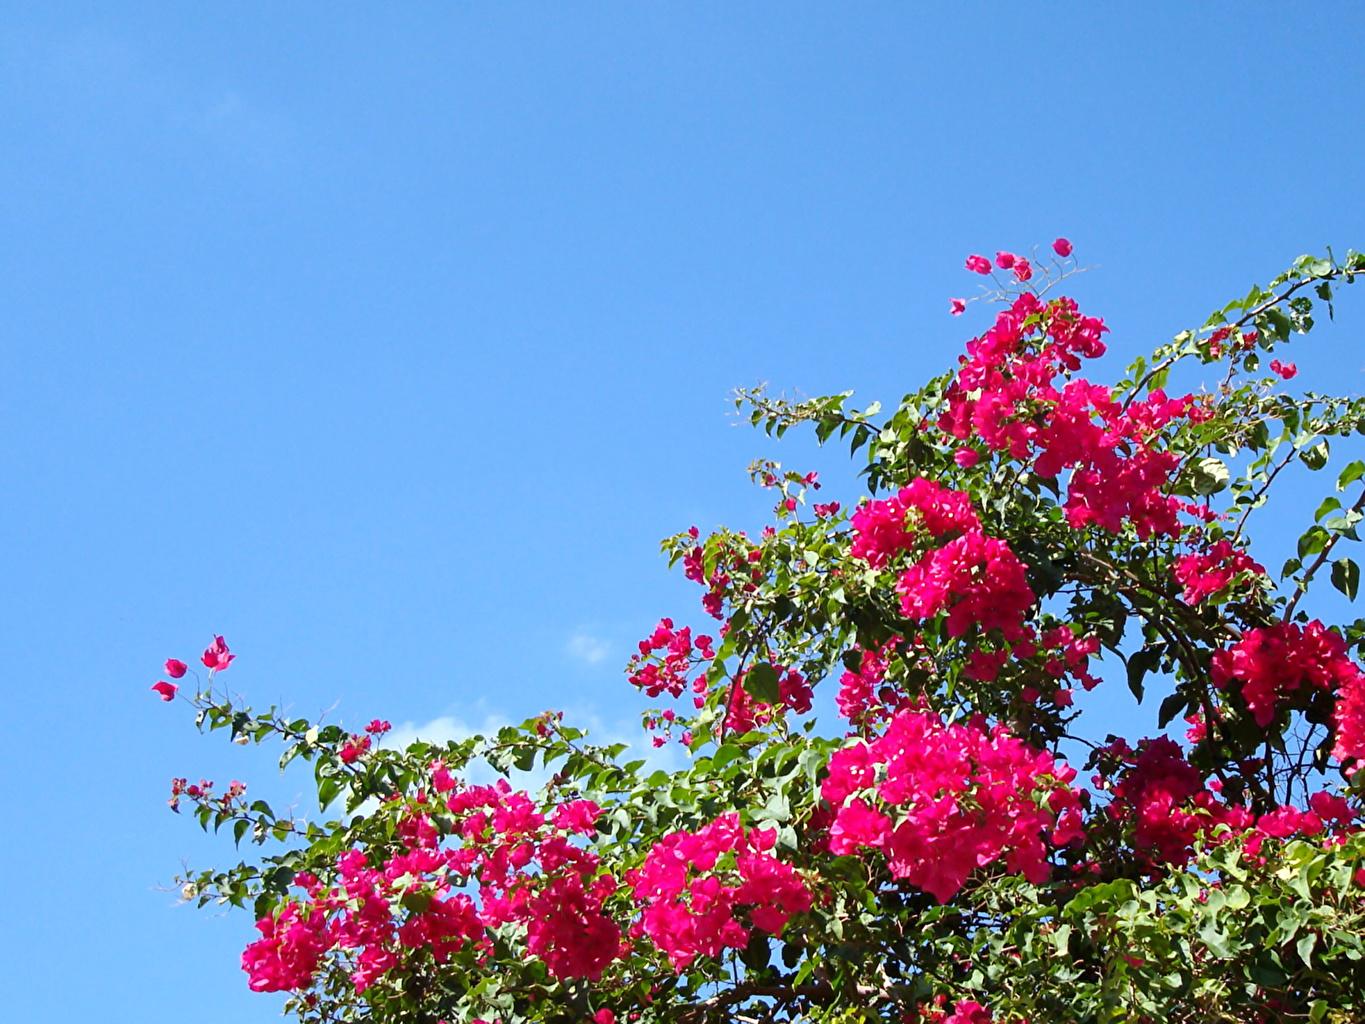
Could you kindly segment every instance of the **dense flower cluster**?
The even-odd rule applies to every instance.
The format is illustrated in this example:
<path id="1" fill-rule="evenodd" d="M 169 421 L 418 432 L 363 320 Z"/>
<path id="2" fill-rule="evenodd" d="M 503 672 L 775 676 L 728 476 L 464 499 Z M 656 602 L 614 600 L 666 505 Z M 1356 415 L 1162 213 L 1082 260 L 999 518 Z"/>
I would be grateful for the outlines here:
<path id="1" fill-rule="evenodd" d="M 764 703 L 753 698 L 744 687 L 744 673 L 732 683 L 727 713 L 724 720 L 724 731 L 743 733 L 769 723 L 788 711 L 802 715 L 812 709 L 813 691 L 808 681 L 800 672 L 780 666 L 773 666 L 779 678 L 779 699 L 775 704 Z"/>
<path id="2" fill-rule="evenodd" d="M 835 810 L 828 846 L 834 854 L 854 854 L 865 848 L 880 850 L 893 877 L 906 879 L 944 903 L 960 890 L 973 871 L 1002 859 L 1008 868 L 1039 884 L 1050 875 L 1046 839 L 1059 846 L 1080 838 L 1082 819 L 1078 794 L 1069 785 L 1076 773 L 1048 753 L 1034 750 L 999 727 L 988 729 L 982 723 L 945 724 L 938 715 L 923 709 L 898 713 L 880 738 L 851 745 L 834 754 L 820 793 Z"/>
<path id="3" fill-rule="evenodd" d="M 249 987 L 254 991 L 281 991 L 304 988 L 311 982 L 321 959 L 334 942 L 324 912 L 317 908 L 307 909 L 296 903 L 286 903 L 277 915 L 262 918 L 255 923 L 263 938 L 247 946 L 242 956 L 242 966 L 249 976 Z"/>
<path id="4" fill-rule="evenodd" d="M 1106 350 L 1101 336 L 1108 330 L 1100 319 L 1081 314 L 1072 299 L 1060 298 L 1044 305 L 1032 292 L 1025 292 L 997 317 L 993 327 L 971 343 L 947 395 L 947 407 L 938 426 L 958 440 L 977 442 L 1022 461 L 1034 460 L 1037 474 L 1048 479 L 1070 467 L 1073 471 L 1064 508 L 1069 523 L 1076 528 L 1094 525 L 1116 534 L 1127 520 L 1141 536 L 1177 533 L 1178 499 L 1163 492 L 1179 463 L 1174 454 L 1151 447 L 1155 435 L 1173 419 L 1196 413 L 1193 396 L 1172 399 L 1155 389 L 1143 400 L 1122 406 L 1112 398 L 1108 388 L 1077 379 L 1058 387 L 1057 376 L 1078 370 L 1082 358 L 1096 358 Z"/>
<path id="5" fill-rule="evenodd" d="M 296 878 L 306 897 L 286 904 L 280 915 L 257 922 L 263 937 L 244 951 L 243 964 L 253 990 L 266 991 L 303 988 L 312 978 L 324 953 L 341 949 L 352 963 L 351 980 L 359 993 L 402 963 L 405 951 L 424 950 L 438 962 L 467 947 L 484 947 L 487 929 L 509 924 L 523 928 L 527 952 L 543 961 L 553 977 L 596 980 L 621 951 L 622 933 L 601 906 L 617 889 L 615 878 L 598 872 L 599 858 L 573 838 L 594 832 L 602 809 L 588 800 L 561 803 L 548 820 L 524 793 L 512 791 L 505 781 L 493 786 L 463 787 L 439 763 L 432 766 L 432 795 L 443 797 L 463 846 L 441 846 L 439 831 L 422 802 L 410 808 L 400 820 L 401 848 L 375 864 L 362 850 L 350 850 L 337 859 L 335 883 L 327 885 L 311 874 Z M 478 902 L 464 890 L 473 886 Z"/>
<path id="6" fill-rule="evenodd" d="M 931 548 L 901 573 L 896 586 L 906 617 L 927 620 L 946 612 L 948 635 L 958 638 L 976 624 L 984 630 L 997 629 L 1008 639 L 1022 637 L 1022 618 L 1036 599 L 1027 582 L 1025 568 L 1004 541 L 984 535 L 969 496 L 922 478 L 915 478 L 891 498 L 865 504 L 850 518 L 855 532 L 849 553 L 876 568 L 890 564 L 900 553 L 951 537 L 945 544 Z"/>
<path id="7" fill-rule="evenodd" d="M 679 971 L 685 969 L 698 956 L 717 957 L 725 948 L 743 948 L 751 934 L 739 915 L 746 910 L 751 925 L 774 936 L 780 933 L 790 917 L 811 908 L 811 895 L 795 870 L 772 854 L 777 834 L 767 830 L 744 830 L 734 812 L 718 818 L 695 832 L 677 831 L 662 837 L 650 850 L 642 866 L 627 876 L 644 911 L 635 931 L 649 937 Z"/>
<path id="8" fill-rule="evenodd" d="M 1362 686 L 1360 670 L 1349 657 L 1341 637 L 1315 619 L 1305 626 L 1288 623 L 1250 629 L 1232 647 L 1214 653 L 1211 663 L 1211 677 L 1215 686 L 1224 689 L 1236 683 L 1243 700 L 1258 726 L 1267 728 L 1283 709 L 1303 706 L 1318 691 L 1349 694 Z"/>
<path id="9" fill-rule="evenodd" d="M 925 478 L 915 478 L 891 498 L 867 502 L 850 517 L 855 535 L 849 552 L 853 557 L 865 559 L 874 568 L 885 566 L 902 552 L 913 549 L 927 537 L 936 539 L 980 530 L 980 522 L 971 504 L 970 496 L 944 487 Z"/>
<path id="10" fill-rule="evenodd" d="M 903 614 L 912 619 L 928 619 L 947 612 L 946 627 L 949 637 L 960 637 L 976 625 L 984 631 L 998 630 L 1007 641 L 1025 637 L 1023 618 L 1037 599 L 1027 583 L 1025 567 L 1005 542 L 978 532 L 971 532 L 935 549 L 903 572 L 896 583 Z"/>
<path id="11" fill-rule="evenodd" d="M 836 705 L 841 715 L 855 728 L 867 728 L 888 720 L 899 710 L 906 705 L 909 698 L 885 680 L 890 653 L 899 639 L 893 638 L 878 648 L 856 651 L 857 669 L 846 669 L 840 679 L 840 688 L 836 698 Z"/>
<path id="12" fill-rule="evenodd" d="M 919 1008 L 918 1019 L 926 1024 L 992 1024 L 994 1018 L 986 1008 L 974 1000 L 961 1000 L 950 1006 L 947 996 L 940 995 L 934 998 L 933 1004 Z"/>
<path id="13" fill-rule="evenodd" d="M 695 525 L 688 530 L 693 543 L 682 559 L 685 577 L 707 588 L 702 598 L 702 605 L 709 614 L 718 619 L 723 618 L 723 607 L 734 589 L 751 594 L 763 577 L 763 572 L 758 564 L 762 559 L 762 549 L 747 541 L 743 534 L 724 537 L 712 537 L 705 543 L 701 543 L 699 529 Z M 708 544 L 712 549 L 708 557 Z"/>
<path id="14" fill-rule="evenodd" d="M 1226 591 L 1240 577 L 1253 576 L 1260 577 L 1265 575 L 1265 569 L 1242 549 L 1235 548 L 1228 539 L 1220 539 L 1203 550 L 1182 556 L 1176 560 L 1173 572 L 1182 589 L 1182 597 L 1187 604 L 1198 605 L 1209 598 Z"/>
<path id="15" fill-rule="evenodd" d="M 1133 847 L 1144 866 L 1181 865 L 1189 860 L 1195 840 L 1221 823 L 1238 830 L 1251 826 L 1254 817 L 1243 808 L 1225 804 L 1205 784 L 1204 777 L 1186 758 L 1179 746 L 1166 736 L 1141 741 L 1135 753 L 1122 740 L 1111 746 L 1110 752 L 1124 765 L 1118 781 L 1112 785 L 1113 798 L 1106 810 L 1112 820 L 1132 826 Z"/>
<path id="16" fill-rule="evenodd" d="M 1329 829 L 1343 830 L 1352 827 L 1356 814 L 1344 798 L 1324 791 L 1311 794 L 1307 809 L 1284 805 L 1258 816 L 1242 805 L 1225 803 L 1217 793 L 1223 788 L 1218 780 L 1209 780 L 1189 762 L 1177 744 L 1165 736 L 1141 741 L 1135 752 L 1122 740 L 1112 743 L 1105 753 L 1118 758 L 1118 781 L 1112 784 L 1102 777 L 1096 781 L 1114 795 L 1106 810 L 1110 819 L 1132 829 L 1132 848 L 1146 871 L 1157 873 L 1189 863 L 1197 839 L 1205 842 L 1239 840 L 1248 857 L 1259 857 L 1265 841 L 1317 837 Z"/>
<path id="17" fill-rule="evenodd" d="M 666 692 L 673 697 L 679 697 L 689 685 L 688 677 L 694 664 L 714 658 L 713 639 L 706 635 L 698 635 L 694 640 L 690 627 L 675 628 L 672 618 L 663 618 L 649 636 L 638 643 L 638 653 L 627 668 L 630 682 L 653 699 Z M 699 695 L 705 691 L 705 680 L 699 677 L 692 686 L 693 692 Z"/>
<path id="18" fill-rule="evenodd" d="M 1365 761 L 1365 675 L 1357 672 L 1342 681 L 1333 713 L 1335 739 L 1332 756 L 1338 759 L 1349 775 L 1354 775 Z"/>

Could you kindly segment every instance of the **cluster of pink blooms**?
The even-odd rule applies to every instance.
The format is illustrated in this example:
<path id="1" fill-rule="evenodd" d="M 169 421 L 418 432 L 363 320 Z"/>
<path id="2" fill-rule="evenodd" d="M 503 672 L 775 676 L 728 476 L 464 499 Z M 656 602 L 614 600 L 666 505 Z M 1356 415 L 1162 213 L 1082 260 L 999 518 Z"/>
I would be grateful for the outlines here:
<path id="1" fill-rule="evenodd" d="M 699 634 L 694 640 L 690 627 L 675 628 L 672 618 L 662 618 L 650 636 L 638 642 L 638 655 L 633 657 L 628 667 L 629 681 L 653 699 L 666 692 L 676 699 L 689 687 L 688 677 L 694 665 L 714 659 L 713 637 Z M 693 692 L 699 695 L 705 691 L 705 680 L 699 677 L 692 686 Z"/>
<path id="2" fill-rule="evenodd" d="M 1224 326 L 1215 330 L 1208 339 L 1209 354 L 1213 358 L 1219 358 L 1224 352 L 1226 342 L 1231 342 L 1231 350 L 1235 352 L 1246 352 L 1254 349 L 1260 338 L 1259 332 L 1252 329 L 1237 331 L 1237 337 L 1233 337 L 1234 327 Z M 1274 360 L 1271 369 L 1275 369 L 1274 364 L 1279 360 Z M 1296 369 L 1288 375 L 1292 378 Z"/>
<path id="3" fill-rule="evenodd" d="M 799 503 L 798 496 L 804 497 L 805 488 L 817 490 L 821 488 L 817 472 L 809 472 L 804 475 L 793 471 L 786 471 L 779 480 L 777 463 L 765 462 L 756 470 L 757 478 L 761 485 L 766 488 L 781 487 L 784 496 L 778 503 L 775 510 L 779 518 L 796 511 Z M 838 502 L 828 505 L 815 505 L 816 516 L 823 518 L 838 510 Z M 796 494 L 791 493 L 794 486 Z"/>
<path id="4" fill-rule="evenodd" d="M 485 954 L 489 949 L 486 930 L 513 923 L 524 930 L 527 951 L 542 960 L 553 977 L 595 980 L 622 951 L 622 931 L 603 910 L 603 901 L 617 891 L 616 879 L 598 873 L 599 858 L 574 838 L 594 832 L 601 808 L 586 799 L 563 804 L 547 819 L 524 792 L 513 792 L 505 782 L 485 787 L 462 787 L 439 762 L 431 767 L 432 792 L 421 794 L 398 824 L 402 848 L 376 864 L 361 850 L 350 850 L 338 859 L 335 882 L 329 886 L 308 873 L 294 879 L 307 897 L 285 904 L 278 914 L 257 922 L 263 938 L 247 947 L 242 962 L 254 991 L 304 988 L 316 973 L 323 956 L 334 949 L 344 952 L 352 966 L 351 979 L 358 993 L 402 963 L 404 951 L 425 950 L 439 963 L 469 945 Z M 439 832 L 427 812 L 428 800 L 442 800 L 454 818 L 462 846 L 441 846 Z M 479 902 L 461 889 L 476 884 Z"/>
<path id="5" fill-rule="evenodd" d="M 1032 279 L 1033 269 L 1029 259 L 1007 251 L 997 251 L 994 266 L 1001 270 L 1012 271 L 1015 281 L 1022 284 Z M 984 276 L 993 273 L 992 260 L 980 254 L 973 254 L 966 257 L 965 266 L 967 270 Z M 1052 247 L 1055 253 L 1064 259 L 1071 256 L 1073 249 L 1072 243 L 1064 237 L 1059 237 L 1053 243 Z M 965 311 L 966 301 L 961 298 L 951 298 L 950 303 L 950 311 L 955 317 Z"/>
<path id="6" fill-rule="evenodd" d="M 999 630 L 1007 640 L 1023 637 L 1021 621 L 1036 598 L 1027 583 L 1025 568 L 1004 541 L 984 535 L 969 496 L 923 478 L 913 479 L 892 498 L 869 502 L 851 516 L 854 533 L 850 553 L 876 567 L 886 566 L 901 553 L 950 536 L 946 543 L 930 549 L 901 573 L 897 583 L 903 613 L 909 618 L 928 619 L 947 612 L 946 628 L 951 637 L 961 636 L 974 626 Z"/>
<path id="7" fill-rule="evenodd" d="M 1195 840 L 1222 824 L 1239 831 L 1252 825 L 1254 817 L 1244 808 L 1225 804 L 1205 785 L 1203 776 L 1186 758 L 1178 744 L 1166 737 L 1140 741 L 1135 753 L 1120 739 L 1107 752 L 1119 759 L 1124 769 L 1119 781 L 1111 785 L 1113 798 L 1106 810 L 1113 821 L 1132 824 L 1133 846 L 1146 866 L 1181 865 L 1189 860 Z"/>
<path id="8" fill-rule="evenodd" d="M 201 660 L 210 673 L 225 670 L 236 656 L 229 651 L 223 636 L 218 635 L 201 656 Z M 179 689 L 179 685 L 166 680 L 159 680 L 150 687 L 163 701 L 168 702 L 173 700 Z M 181 679 L 187 674 L 188 666 L 185 662 L 171 657 L 164 663 L 164 670 L 171 679 Z"/>
<path id="9" fill-rule="evenodd" d="M 251 991 L 284 991 L 305 988 L 310 984 L 322 957 L 333 944 L 325 912 L 317 907 L 309 908 L 297 903 L 287 903 L 277 915 L 264 917 L 256 921 L 256 927 L 263 937 L 247 947 L 242 956 L 242 968 L 247 972 Z"/>
<path id="10" fill-rule="evenodd" d="M 1022 621 L 1037 598 L 1027 583 L 1025 567 L 1005 541 L 972 531 L 933 550 L 905 570 L 898 579 L 896 589 L 901 597 L 901 611 L 910 619 L 929 619 L 946 612 L 946 629 L 949 637 L 960 637 L 977 625 L 984 631 L 997 630 L 1007 641 L 1022 639 L 1025 635 Z"/>
<path id="11" fill-rule="evenodd" d="M 1012 645 L 1010 654 L 1021 660 L 1040 658 L 1041 675 L 1046 682 L 1046 690 L 1035 684 L 1027 685 L 1021 692 L 1021 698 L 1028 703 L 1035 703 L 1046 695 L 1058 706 L 1066 707 L 1072 705 L 1072 692 L 1067 679 L 1075 679 L 1087 692 L 1099 685 L 1099 679 L 1089 671 L 1089 660 L 1099 652 L 1100 642 L 1096 635 L 1079 635 L 1066 625 L 1061 625 L 1042 632 L 1041 641 L 1037 640 L 1031 627 L 1026 627 L 1026 637 Z M 976 678 L 984 678 L 977 673 Z"/>
<path id="12" fill-rule="evenodd" d="M 944 903 L 960 890 L 974 870 L 1003 859 L 1007 869 L 1040 884 L 1050 876 L 1047 840 L 1059 847 L 1082 837 L 1082 816 L 1077 792 L 1069 786 L 1076 772 L 1046 752 L 1036 751 L 998 726 L 989 730 L 981 721 L 947 725 L 935 712 L 908 709 L 895 716 L 881 737 L 847 746 L 832 757 L 821 794 L 835 810 L 829 833 L 829 850 L 836 854 L 855 854 L 863 849 L 880 849 L 893 877 L 905 879 Z"/>
<path id="13" fill-rule="evenodd" d="M 690 723 L 685 719 L 680 718 L 672 709 L 666 709 L 656 715 L 645 715 L 642 725 L 648 731 L 656 734 L 651 737 L 652 747 L 659 748 L 665 746 L 673 737 L 675 727 L 680 729 L 679 742 L 685 746 L 691 746 L 694 737 L 691 729 L 685 727 Z"/>
<path id="14" fill-rule="evenodd" d="M 1346 800 L 1341 796 L 1321 791 L 1310 795 L 1308 811 L 1290 806 L 1281 806 L 1274 811 L 1260 816 L 1251 832 L 1244 839 L 1243 848 L 1250 857 L 1258 857 L 1266 839 L 1314 838 L 1330 829 L 1337 833 L 1353 828 L 1356 815 Z"/>
<path id="15" fill-rule="evenodd" d="M 1296 376 L 1298 371 L 1294 363 L 1285 364 L 1276 358 L 1269 363 L 1270 370 L 1285 380 L 1289 380 Z"/>
<path id="16" fill-rule="evenodd" d="M 700 532 L 694 525 L 688 532 L 695 543 L 682 559 L 685 577 L 707 588 L 702 600 L 703 608 L 716 619 L 723 618 L 723 606 L 737 580 L 742 591 L 750 593 L 756 590 L 764 574 L 758 564 L 762 558 L 762 550 L 744 540 L 743 535 L 738 536 L 741 543 L 719 546 L 712 570 L 708 574 L 706 570 L 704 545 L 699 542 Z"/>
<path id="17" fill-rule="evenodd" d="M 1342 637 L 1315 619 L 1305 626 L 1283 623 L 1247 630 L 1235 644 L 1214 654 L 1211 663 L 1211 681 L 1221 689 L 1236 684 L 1257 725 L 1267 728 L 1284 708 L 1300 707 L 1317 693 L 1344 694 L 1365 686 L 1360 670 L 1350 658 Z"/>
<path id="18" fill-rule="evenodd" d="M 678 831 L 666 835 L 650 849 L 642 866 L 627 877 L 644 911 L 634 931 L 650 938 L 680 972 L 699 956 L 714 957 L 727 948 L 742 948 L 748 943 L 750 931 L 739 915 L 745 911 L 753 926 L 772 935 L 780 934 L 790 917 L 811 908 L 811 896 L 796 870 L 773 855 L 776 832 L 741 827 L 737 813 L 726 814 L 694 832 Z"/>
<path id="19" fill-rule="evenodd" d="M 744 673 L 732 683 L 727 713 L 724 722 L 724 731 L 742 733 L 770 723 L 788 711 L 803 715 L 812 709 L 813 691 L 809 683 L 800 672 L 780 666 L 774 666 L 779 678 L 779 701 L 774 705 L 755 700 L 743 686 Z"/>
<path id="20" fill-rule="evenodd" d="M 447 803 L 468 846 L 451 856 L 452 866 L 477 880 L 481 894 L 483 919 L 490 927 L 510 923 L 526 927 L 528 951 L 543 960 L 553 977 L 595 980 L 621 952 L 620 930 L 603 909 L 603 902 L 618 889 L 614 877 L 598 873 L 599 856 L 573 841 L 573 837 L 593 834 L 602 809 L 590 800 L 571 801 L 555 808 L 548 823 L 524 792 L 513 792 L 504 780 L 492 786 L 470 787 L 455 793 Z M 446 772 L 433 771 L 433 787 L 442 792 L 455 784 Z"/>
<path id="21" fill-rule="evenodd" d="M 950 1007 L 948 997 L 939 994 L 930 1005 L 919 1008 L 918 1019 L 926 1024 L 992 1024 L 993 1018 L 989 1011 L 979 1003 L 973 1000 L 960 1000 Z"/>
<path id="22" fill-rule="evenodd" d="M 995 682 L 1010 661 L 1032 662 L 1038 680 L 1028 682 L 1020 692 L 1021 699 L 1030 705 L 1046 697 L 1062 708 L 1072 704 L 1071 680 L 1080 683 L 1088 692 L 1100 683 L 1089 669 L 1090 660 L 1099 652 L 1100 642 L 1098 636 L 1077 634 L 1069 625 L 1058 625 L 1039 633 L 1031 624 L 1024 624 L 1017 630 L 1009 630 L 1015 641 L 997 648 L 976 647 L 965 656 L 964 675 L 979 682 Z M 911 706 L 919 698 L 886 681 L 889 656 L 900 638 L 892 638 L 878 649 L 856 651 L 858 670 L 844 670 L 835 703 L 840 713 L 856 730 L 875 727 Z M 933 662 L 922 649 L 917 656 L 918 666 L 932 673 Z"/>
<path id="23" fill-rule="evenodd" d="M 338 752 L 339 759 L 345 764 L 351 764 L 357 761 L 371 750 L 372 744 L 372 737 L 367 734 L 351 734 L 342 744 Z"/>
<path id="24" fill-rule="evenodd" d="M 923 543 L 925 536 L 936 539 L 980 531 L 980 523 L 967 494 L 949 489 L 925 478 L 914 478 L 891 498 L 868 502 L 856 510 L 850 520 L 855 532 L 849 553 L 876 568 L 884 567 L 902 552 L 911 550 Z"/>
<path id="25" fill-rule="evenodd" d="M 181 795 L 187 796 L 198 803 L 205 804 L 216 803 L 220 810 L 229 810 L 233 803 L 241 798 L 247 790 L 246 784 L 237 780 L 231 781 L 226 792 L 217 798 L 213 794 L 214 783 L 210 780 L 202 779 L 196 784 L 189 783 L 185 777 L 171 779 L 171 796 L 167 803 L 170 809 L 178 813 Z"/>
<path id="26" fill-rule="evenodd" d="M 1183 556 L 1176 560 L 1173 572 L 1182 589 L 1182 596 L 1185 602 L 1193 606 L 1227 590 L 1234 581 L 1245 574 L 1256 577 L 1264 576 L 1265 569 L 1242 549 L 1234 547 L 1228 539 L 1220 539 L 1203 550 Z"/>
<path id="27" fill-rule="evenodd" d="M 839 713 L 856 729 L 870 728 L 888 720 L 899 711 L 910 705 L 910 697 L 886 681 L 889 654 L 899 638 L 893 638 L 878 648 L 857 651 L 858 671 L 846 669 L 841 677 L 836 702 Z"/>
<path id="28" fill-rule="evenodd" d="M 1365 762 L 1365 682 L 1358 676 L 1353 679 L 1339 692 L 1333 715 L 1335 734 L 1333 754 L 1343 765 L 1348 775 L 1354 775 Z"/>
<path id="29" fill-rule="evenodd" d="M 1141 536 L 1176 533 L 1180 501 L 1163 492 L 1178 465 L 1174 454 L 1150 447 L 1156 432 L 1179 416 L 1198 418 L 1208 413 L 1189 396 L 1173 400 L 1158 390 L 1126 407 L 1114 401 L 1108 388 L 1077 379 L 1058 387 L 1057 376 L 1078 370 L 1082 359 L 1103 355 L 1103 321 L 1080 314 L 1073 300 L 1060 298 L 1044 305 L 1033 293 L 1024 292 L 984 335 L 970 342 L 956 378 L 946 395 L 947 408 L 938 425 L 950 435 L 1023 460 L 1034 459 L 1037 474 L 1050 478 L 1069 468 L 1073 470 L 1064 507 L 1068 522 L 1077 529 L 1091 524 L 1115 533 L 1130 521 Z M 965 448 L 957 454 L 960 466 L 976 461 Z"/>
<path id="30" fill-rule="evenodd" d="M 1239 837 L 1248 856 L 1258 857 L 1265 840 L 1320 836 L 1329 826 L 1338 830 L 1350 828 L 1356 816 L 1344 798 L 1321 791 L 1310 796 L 1308 810 L 1285 805 L 1258 817 L 1245 807 L 1224 803 L 1216 793 L 1222 786 L 1216 779 L 1206 784 L 1204 777 L 1187 759 L 1177 744 L 1165 736 L 1141 741 L 1135 753 L 1122 739 L 1110 745 L 1105 752 L 1118 758 L 1122 768 L 1121 777 L 1112 785 L 1098 775 L 1097 784 L 1112 791 L 1113 799 L 1106 809 L 1110 818 L 1133 828 L 1132 846 L 1149 872 L 1186 864 L 1192 858 L 1195 840 L 1216 838 L 1220 826 L 1227 827 L 1223 840 Z"/>

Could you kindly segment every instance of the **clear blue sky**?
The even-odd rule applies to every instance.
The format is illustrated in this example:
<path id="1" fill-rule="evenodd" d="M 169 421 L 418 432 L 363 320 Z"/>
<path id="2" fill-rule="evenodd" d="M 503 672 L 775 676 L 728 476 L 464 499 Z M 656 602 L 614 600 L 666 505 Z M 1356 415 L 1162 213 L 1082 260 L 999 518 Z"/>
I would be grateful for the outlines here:
<path id="1" fill-rule="evenodd" d="M 768 501 L 743 479 L 748 458 L 771 450 L 727 418 L 726 390 L 762 380 L 810 394 L 847 388 L 891 400 L 952 360 L 972 324 L 946 316 L 947 297 L 968 291 L 962 256 L 1070 236 L 1099 271 L 1077 281 L 1088 308 L 1106 317 L 1123 354 L 1148 348 L 1308 249 L 1365 245 L 1364 10 L 1352 5 L 1108 5 L 468 4 L 240 6 L 10 3 L 0 30 L 1 467 L 7 494 L 0 506 L 0 669 L 9 692 L 2 968 L 9 1021 L 221 1022 L 274 1020 L 274 1000 L 248 994 L 236 961 L 251 922 L 179 908 L 155 887 L 214 849 L 163 806 L 171 774 L 247 779 L 254 791 L 288 798 L 265 758 L 195 734 L 181 709 L 163 706 L 146 690 L 166 655 L 189 659 L 219 630 L 242 655 L 226 680 L 261 702 L 280 698 L 351 721 L 516 718 L 555 704 L 623 730 L 639 704 L 618 673 L 631 644 L 662 614 L 695 615 L 695 593 L 664 572 L 656 539 L 692 523 L 756 525 Z M 1365 295 L 1348 296 L 1332 354 L 1299 354 L 1308 377 L 1359 390 Z M 840 459 L 791 442 L 787 461 L 835 474 Z"/>

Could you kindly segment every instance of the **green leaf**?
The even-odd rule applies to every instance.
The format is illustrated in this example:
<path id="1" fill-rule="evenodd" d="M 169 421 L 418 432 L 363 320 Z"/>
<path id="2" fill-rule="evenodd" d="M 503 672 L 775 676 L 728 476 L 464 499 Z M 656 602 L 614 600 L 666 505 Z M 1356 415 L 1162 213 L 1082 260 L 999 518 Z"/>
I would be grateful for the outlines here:
<path id="1" fill-rule="evenodd" d="M 325 810 L 336 799 L 342 788 L 341 784 L 336 778 L 325 778 L 318 784 L 318 798 L 320 810 Z"/>
<path id="2" fill-rule="evenodd" d="M 769 704 L 775 704 L 780 698 L 779 678 L 776 671 L 771 664 L 761 663 L 754 666 L 744 674 L 743 689 L 756 700 Z"/>
<path id="3" fill-rule="evenodd" d="M 1365 475 L 1365 461 L 1355 460 L 1344 467 L 1338 478 L 1336 487 L 1338 491 L 1343 491 L 1351 484 Z"/>
<path id="4" fill-rule="evenodd" d="M 1147 673 L 1158 665 L 1160 658 L 1160 654 L 1157 650 L 1150 648 L 1144 648 L 1137 651 L 1128 659 L 1127 668 L 1127 679 L 1130 690 L 1140 703 L 1145 694 L 1144 678 Z"/>
<path id="5" fill-rule="evenodd" d="M 1312 954 L 1317 941 L 1317 934 L 1313 931 L 1305 931 L 1299 938 L 1296 944 L 1296 951 L 1305 965 L 1311 969 L 1312 963 Z"/>
<path id="6" fill-rule="evenodd" d="M 1340 500 L 1333 496 L 1327 496 L 1319 506 L 1314 515 L 1315 521 L 1320 523 L 1326 516 L 1342 507 Z"/>
<path id="7" fill-rule="evenodd" d="M 1158 716 L 1158 727 L 1163 729 L 1175 718 L 1178 713 L 1186 708 L 1188 704 L 1188 698 L 1178 691 L 1167 696 L 1160 706 Z"/>
<path id="8" fill-rule="evenodd" d="M 1357 564 L 1352 559 L 1344 557 L 1335 560 L 1332 565 L 1331 578 L 1333 586 L 1351 600 L 1355 599 L 1358 589 L 1360 578 L 1360 570 Z"/>
<path id="9" fill-rule="evenodd" d="M 1226 488 L 1230 475 L 1227 465 L 1217 458 L 1207 457 L 1196 461 L 1192 471 L 1192 485 L 1195 492 L 1202 496 L 1212 495 Z"/>
<path id="10" fill-rule="evenodd" d="M 1300 458 L 1309 469 L 1316 471 L 1322 469 L 1328 462 L 1330 449 L 1328 442 L 1324 439 L 1305 449 L 1300 454 Z"/>
<path id="11" fill-rule="evenodd" d="M 1302 560 L 1313 554 L 1320 553 L 1329 539 L 1329 535 L 1325 529 L 1319 526 L 1312 526 L 1300 537 L 1297 546 L 1298 559 Z"/>

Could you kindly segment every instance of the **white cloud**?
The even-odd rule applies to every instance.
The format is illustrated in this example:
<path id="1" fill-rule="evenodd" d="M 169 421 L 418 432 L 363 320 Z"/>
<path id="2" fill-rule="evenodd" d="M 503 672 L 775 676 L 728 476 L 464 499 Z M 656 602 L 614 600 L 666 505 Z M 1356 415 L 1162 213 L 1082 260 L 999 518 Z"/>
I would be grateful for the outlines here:
<path id="1" fill-rule="evenodd" d="M 477 725 L 471 726 L 462 719 L 452 715 L 439 716 L 423 723 L 405 722 L 398 725 L 385 737 L 384 745 L 391 748 L 402 749 L 419 740 L 438 745 L 466 739 L 474 734 L 489 735 L 510 722 L 505 717 L 489 714 Z"/>
<path id="2" fill-rule="evenodd" d="M 578 629 L 568 639 L 565 646 L 565 652 L 571 657 L 590 665 L 596 665 L 604 661 L 611 652 L 611 645 L 606 641 L 583 629 Z"/>
<path id="3" fill-rule="evenodd" d="M 585 730 L 588 734 L 585 741 L 597 746 L 608 746 L 620 743 L 627 744 L 629 748 L 620 758 L 621 762 L 638 759 L 645 760 L 644 773 L 659 769 L 675 771 L 685 767 L 687 753 L 676 741 L 661 748 L 654 748 L 648 735 L 639 724 L 621 720 L 609 722 L 593 711 L 584 709 L 568 709 L 563 723 Z M 493 736 L 500 728 L 512 723 L 507 717 L 487 712 L 476 725 L 454 715 L 443 715 L 421 723 L 408 721 L 395 726 L 382 742 L 385 747 L 401 750 L 417 740 L 435 744 L 464 740 L 473 735 Z M 534 791 L 546 783 L 550 775 L 540 766 L 530 772 L 513 772 L 512 784 Z M 500 776 L 482 762 L 474 762 L 464 775 L 473 784 L 487 784 Z"/>

